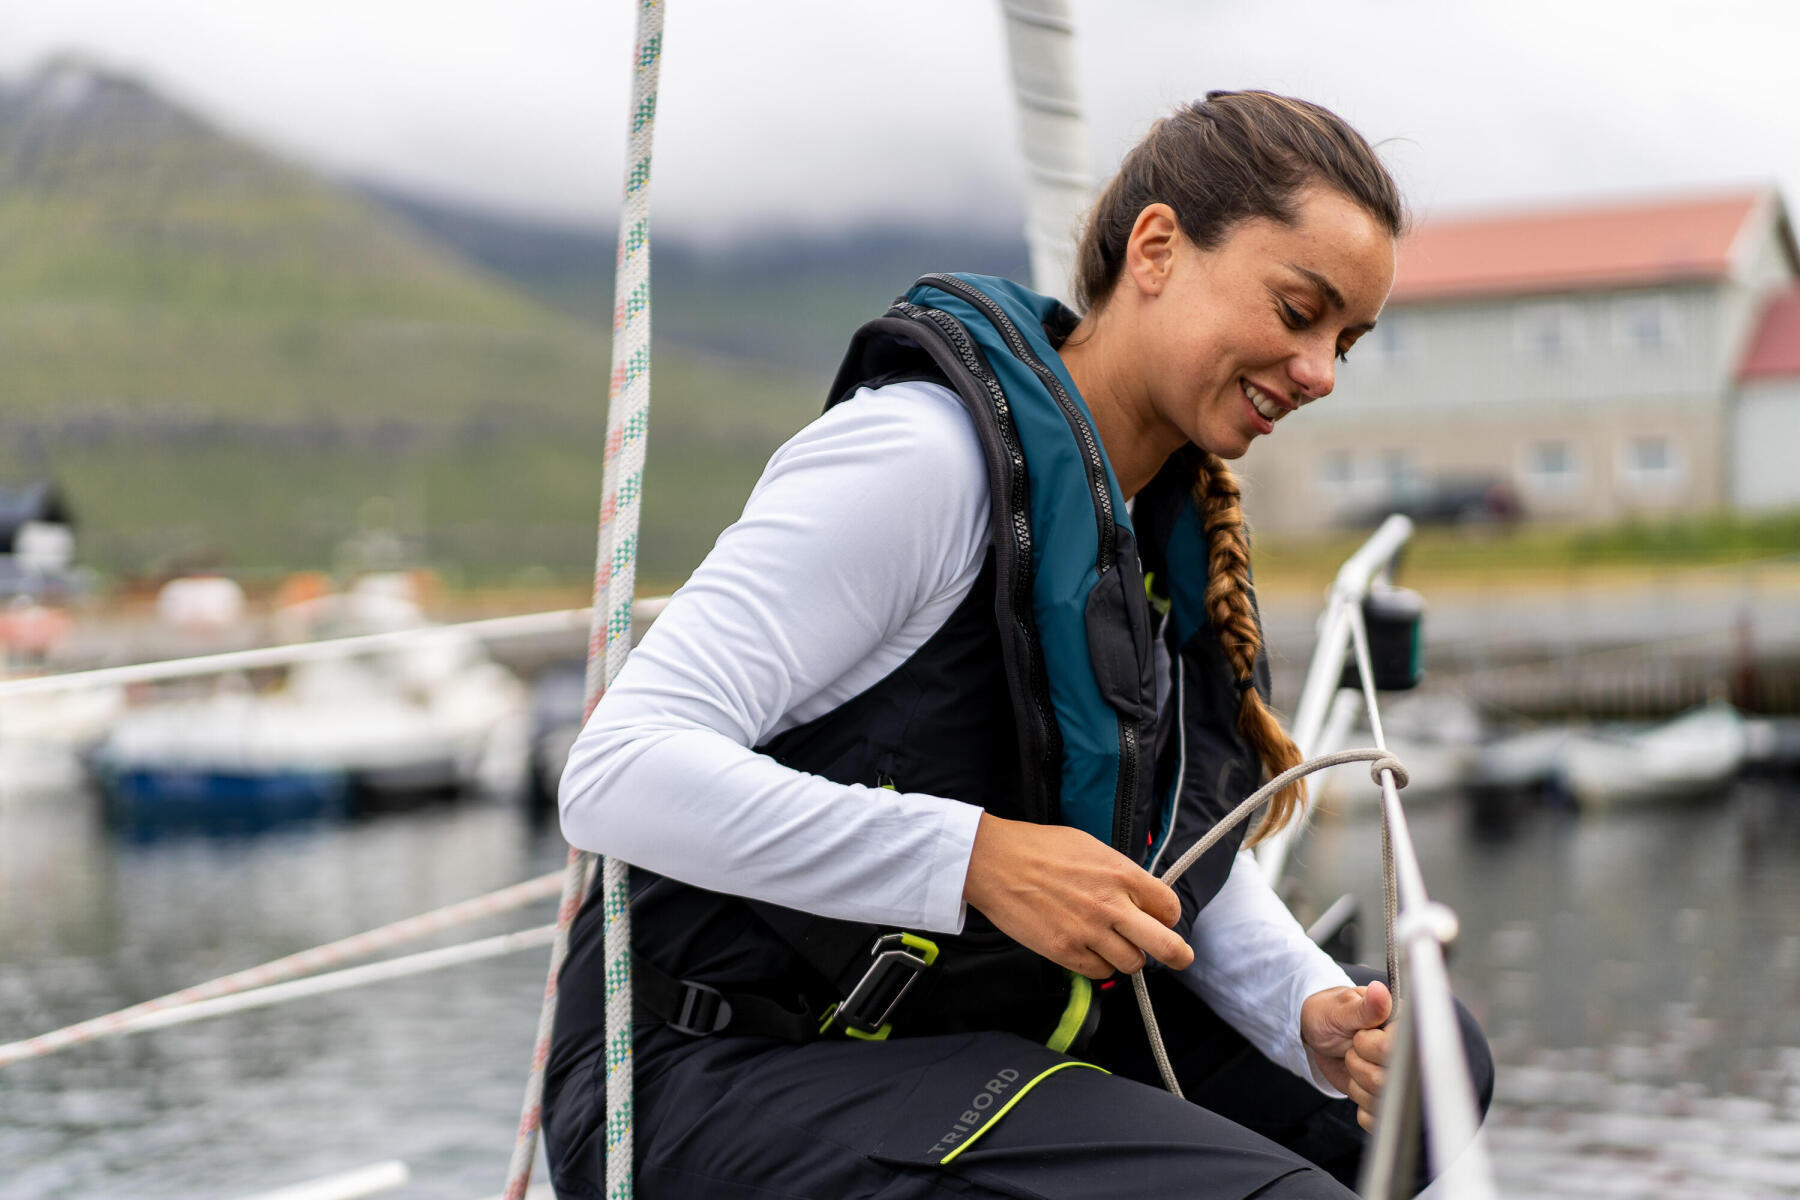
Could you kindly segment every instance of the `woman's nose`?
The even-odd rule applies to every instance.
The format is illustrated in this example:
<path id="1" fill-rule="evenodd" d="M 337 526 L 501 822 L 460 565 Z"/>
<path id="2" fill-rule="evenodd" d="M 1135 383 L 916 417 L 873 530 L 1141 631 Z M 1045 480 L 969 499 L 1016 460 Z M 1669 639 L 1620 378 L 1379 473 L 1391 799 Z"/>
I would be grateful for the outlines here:
<path id="1" fill-rule="evenodd" d="M 1329 350 L 1322 354 L 1309 350 L 1290 359 L 1289 373 L 1298 393 L 1295 398 L 1299 403 L 1306 403 L 1328 395 L 1333 390 L 1335 379 L 1335 351 Z"/>

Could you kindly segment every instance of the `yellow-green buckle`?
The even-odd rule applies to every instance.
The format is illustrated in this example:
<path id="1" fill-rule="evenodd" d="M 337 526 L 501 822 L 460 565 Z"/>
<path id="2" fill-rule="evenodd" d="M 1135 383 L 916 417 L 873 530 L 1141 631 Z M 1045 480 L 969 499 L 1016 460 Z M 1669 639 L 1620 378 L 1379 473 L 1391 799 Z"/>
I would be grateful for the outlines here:
<path id="1" fill-rule="evenodd" d="M 869 1041 L 885 1040 L 892 1032 L 891 1015 L 921 973 L 935 963 L 940 950 L 934 942 L 915 934 L 903 932 L 880 936 L 871 948 L 873 962 L 846 998 L 826 1010 L 820 1026 L 822 1034 L 834 1023 L 840 1023 L 847 1038 Z"/>

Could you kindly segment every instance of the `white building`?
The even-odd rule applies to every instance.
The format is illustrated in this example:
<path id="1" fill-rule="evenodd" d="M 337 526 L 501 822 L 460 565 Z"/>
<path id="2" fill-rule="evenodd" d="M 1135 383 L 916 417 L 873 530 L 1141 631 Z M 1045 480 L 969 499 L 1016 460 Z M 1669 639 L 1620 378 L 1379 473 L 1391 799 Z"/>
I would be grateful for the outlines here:
<path id="1" fill-rule="evenodd" d="M 1750 511 L 1800 507 L 1800 471 L 1795 464 L 1800 452 L 1800 287 L 1777 296 L 1767 307 L 1738 376 L 1738 387 L 1731 421 L 1730 498 L 1735 507 Z"/>
<path id="2" fill-rule="evenodd" d="M 1452 492 L 1476 495 L 1489 483 L 1511 489 L 1527 517 L 1601 522 L 1636 513 L 1800 506 L 1800 473 L 1791 464 L 1800 446 L 1800 258 L 1787 212 L 1773 189 L 1724 195 L 1435 221 L 1418 227 L 1402 244 L 1395 288 L 1377 327 L 1352 350 L 1330 398 L 1285 420 L 1245 459 L 1249 515 L 1265 530 L 1325 528 L 1396 501 Z"/>

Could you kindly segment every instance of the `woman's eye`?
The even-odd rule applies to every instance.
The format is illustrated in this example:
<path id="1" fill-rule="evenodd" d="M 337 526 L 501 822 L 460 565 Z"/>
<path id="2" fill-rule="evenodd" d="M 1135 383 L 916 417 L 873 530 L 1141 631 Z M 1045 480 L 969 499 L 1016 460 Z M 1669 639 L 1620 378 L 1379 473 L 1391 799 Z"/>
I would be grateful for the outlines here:
<path id="1" fill-rule="evenodd" d="M 1311 323 L 1310 318 L 1288 303 L 1284 301 L 1280 303 L 1284 321 L 1292 328 L 1299 330 L 1303 330 L 1309 327 Z"/>
<path id="2" fill-rule="evenodd" d="M 1347 348 L 1341 348 L 1336 351 L 1336 357 L 1339 362 L 1347 362 L 1348 354 Z"/>

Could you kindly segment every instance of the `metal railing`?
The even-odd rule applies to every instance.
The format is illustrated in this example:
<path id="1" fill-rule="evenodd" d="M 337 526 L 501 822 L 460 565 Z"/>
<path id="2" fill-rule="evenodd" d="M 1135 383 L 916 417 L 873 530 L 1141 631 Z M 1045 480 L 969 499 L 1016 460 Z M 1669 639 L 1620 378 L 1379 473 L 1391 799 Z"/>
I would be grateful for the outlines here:
<path id="1" fill-rule="evenodd" d="M 1458 932 L 1454 912 L 1429 898 L 1392 770 L 1380 769 L 1390 981 L 1395 997 L 1395 1036 L 1370 1148 L 1365 1155 L 1359 1191 L 1368 1200 L 1412 1195 L 1419 1116 L 1423 1114 L 1430 1164 L 1439 1176 L 1457 1159 L 1459 1171 L 1438 1184 L 1447 1200 L 1492 1200 L 1498 1195 L 1484 1144 L 1476 1138 L 1481 1116 L 1468 1067 L 1450 985 L 1444 950 Z M 1386 750 L 1362 605 L 1374 584 L 1391 579 L 1394 560 L 1413 531 L 1409 518 L 1390 516 L 1340 570 L 1328 592 L 1315 647 L 1294 719 L 1294 737 L 1304 758 L 1312 759 L 1341 748 L 1361 701 L 1377 748 Z M 1272 883 L 1280 882 L 1293 846 L 1311 818 L 1311 799 L 1298 817 L 1256 849 L 1257 859 Z M 1360 689 L 1343 687 L 1344 667 L 1355 662 Z"/>

